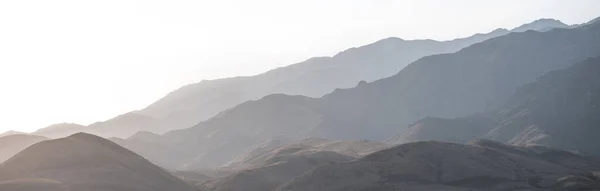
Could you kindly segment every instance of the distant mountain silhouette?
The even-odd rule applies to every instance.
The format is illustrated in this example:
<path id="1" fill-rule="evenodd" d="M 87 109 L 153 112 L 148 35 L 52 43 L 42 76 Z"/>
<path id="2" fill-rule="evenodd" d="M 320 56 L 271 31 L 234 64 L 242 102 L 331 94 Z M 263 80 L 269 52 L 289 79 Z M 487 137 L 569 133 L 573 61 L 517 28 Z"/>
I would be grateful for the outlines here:
<path id="1" fill-rule="evenodd" d="M 23 134 L 27 134 L 26 133 L 17 131 L 8 131 L 6 132 L 5 132 L 1 134 L 0 133 L 0 138 L 3 137 L 11 135 Z"/>
<path id="2" fill-rule="evenodd" d="M 281 191 L 372 190 L 454 190 L 458 191 L 483 190 L 493 191 L 498 190 L 589 190 L 600 189 L 600 179 L 592 174 L 593 170 L 597 170 L 600 166 L 599 159 L 566 151 L 539 146 L 523 147 L 514 147 L 495 142 L 484 140 L 480 140 L 467 145 L 438 142 L 420 142 L 406 144 L 374 153 L 354 162 L 322 165 L 294 179 L 274 190 Z"/>
<path id="3" fill-rule="evenodd" d="M 21 134 L 16 134 L 0 137 L 0 163 L 1 163 L 18 153 L 30 146 L 34 144 L 48 139 L 48 138 L 40 136 Z"/>
<path id="4" fill-rule="evenodd" d="M 161 121 L 149 116 L 133 112 L 128 112 L 130 113 L 123 114 L 108 120 L 94 123 L 86 126 L 70 123 L 65 123 L 55 124 L 41 129 L 30 134 L 44 136 L 52 138 L 60 138 L 81 132 L 92 134 L 104 137 L 114 137 L 125 138 L 130 136 L 139 131 L 157 131 L 158 127 L 161 127 Z"/>
<path id="5" fill-rule="evenodd" d="M 64 138 L 40 142 L 22 151 L 8 160 L 0 166 L 0 187 L 34 188 L 38 185 L 56 185 L 52 187 L 62 187 L 68 190 L 88 190 L 93 191 L 97 190 L 132 191 L 163 191 L 167 190 L 178 191 L 190 191 L 195 190 L 181 180 L 149 162 L 140 156 L 116 144 L 102 138 L 92 135 L 80 133 Z M 38 190 L 47 190 L 43 188 Z"/>
<path id="6" fill-rule="evenodd" d="M 275 69 L 256 76 L 238 77 L 214 80 L 207 80 L 194 84 L 190 84 L 170 93 L 166 96 L 142 110 L 138 112 L 161 120 L 162 127 L 150 131 L 161 133 L 171 130 L 189 127 L 211 117 L 224 110 L 235 106 L 246 101 L 259 99 L 270 94 L 302 95 L 312 97 L 319 97 L 329 93 L 338 88 L 349 88 L 355 86 L 360 80 L 369 82 L 393 75 L 408 64 L 422 57 L 435 54 L 455 52 L 465 47 L 496 37 L 523 30 L 547 30 L 553 28 L 564 28 L 569 27 L 559 21 L 546 19 L 527 24 L 510 31 L 505 29 L 498 29 L 486 34 L 477 34 L 470 37 L 447 41 L 419 40 L 405 40 L 398 38 L 387 38 L 365 46 L 349 49 L 331 57 L 317 57 L 309 59 L 303 62 Z"/>
<path id="7" fill-rule="evenodd" d="M 160 134 L 172 130 L 188 128 L 217 114 L 222 111 L 247 101 L 260 99 L 271 94 L 302 95 L 312 97 L 319 97 L 330 93 L 337 88 L 351 88 L 361 81 L 370 82 L 393 75 L 408 64 L 422 57 L 431 55 L 455 52 L 465 47 L 493 38 L 515 32 L 530 30 L 544 31 L 554 28 L 563 28 L 570 27 L 558 21 L 550 19 L 542 19 L 516 28 L 512 30 L 498 29 L 486 34 L 477 34 L 469 37 L 446 41 L 422 40 L 405 40 L 398 38 L 387 38 L 365 46 L 349 49 L 331 57 L 315 57 L 299 63 L 275 69 L 255 76 L 237 77 L 213 80 L 206 80 L 179 88 L 144 109 L 127 113 L 108 120 L 93 124 L 86 128 L 81 128 L 74 126 L 53 131 L 54 135 L 41 135 L 55 138 L 67 136 L 77 132 L 83 132 L 98 135 L 106 138 L 113 137 L 126 138 L 138 131 L 147 131 Z"/>
<path id="8" fill-rule="evenodd" d="M 286 136 L 297 139 L 308 137 L 322 137 L 334 140 L 368 140 L 383 141 L 402 131 L 409 125 L 427 116 L 447 118 L 461 117 L 497 108 L 506 102 L 519 86 L 533 81 L 538 77 L 549 71 L 565 68 L 589 57 L 600 55 L 600 23 L 571 29 L 556 29 L 545 32 L 530 31 L 519 33 L 513 33 L 492 39 L 467 47 L 456 53 L 430 56 L 418 60 L 391 77 L 369 83 L 363 83 L 351 89 L 340 89 L 320 98 L 311 98 L 300 96 L 270 95 L 256 101 L 249 101 L 222 112 L 214 117 L 191 128 L 165 133 L 157 144 L 163 149 L 148 149 L 141 147 L 143 143 L 126 143 L 126 147 L 140 153 L 156 163 L 171 167 L 188 163 L 199 158 L 207 159 L 203 163 L 209 166 L 231 160 L 238 153 L 271 137 Z"/>
<path id="9" fill-rule="evenodd" d="M 356 158 L 331 151 L 305 150 L 303 148 L 291 147 L 284 147 L 273 151 L 269 157 L 262 161 L 264 164 L 254 168 L 244 169 L 231 175 L 209 180 L 197 185 L 199 191 L 239 191 L 237 190 L 254 191 L 271 190 L 282 184 L 307 171 L 320 165 L 338 162 L 348 162 Z"/>
<path id="10" fill-rule="evenodd" d="M 79 132 L 85 131 L 85 126 L 77 124 L 71 123 L 62 123 L 58 124 L 55 124 L 38 130 L 30 134 L 42 136 L 50 138 L 61 138 L 66 137 Z"/>
<path id="11" fill-rule="evenodd" d="M 429 140 L 436 140 L 463 143 L 478 137 L 486 138 L 517 145 L 542 144 L 560 148 L 576 150 L 600 156 L 600 141 L 596 138 L 600 133 L 600 93 L 600 57 L 595 57 L 566 69 L 551 72 L 539 78 L 535 82 L 521 87 L 506 105 L 494 111 L 457 119 L 426 119 L 419 122 L 391 141 L 397 144 L 416 141 Z M 465 137 L 460 139 L 455 137 Z"/>
<path id="12" fill-rule="evenodd" d="M 569 26 L 556 19 L 540 19 L 530 23 L 526 24 L 518 27 L 510 31 L 515 32 L 524 32 L 530 30 L 538 31 L 543 32 L 556 28 L 568 28 Z"/>

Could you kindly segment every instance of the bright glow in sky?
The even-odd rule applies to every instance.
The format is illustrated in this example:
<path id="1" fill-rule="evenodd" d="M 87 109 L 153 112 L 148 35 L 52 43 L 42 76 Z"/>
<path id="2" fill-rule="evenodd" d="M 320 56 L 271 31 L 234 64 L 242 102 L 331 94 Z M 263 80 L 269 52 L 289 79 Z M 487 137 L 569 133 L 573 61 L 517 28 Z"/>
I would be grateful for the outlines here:
<path id="1" fill-rule="evenodd" d="M 383 38 L 394 36 L 409 39 L 427 38 L 444 40 L 467 36 L 479 32 L 488 32 L 496 28 L 510 28 L 541 18 L 556 18 L 568 24 L 582 23 L 600 15 L 600 1 L 596 0 L 452 0 L 296 0 L 292 1 L 272 0 L 116 0 L 5 0 L 0 2 L 0 132 L 8 130 L 32 131 L 54 123 L 71 122 L 86 124 L 110 118 L 125 112 L 142 108 L 180 86 L 206 79 L 255 74 L 280 66 L 292 64 L 314 56 L 330 56 L 345 49 L 370 43 Z"/>

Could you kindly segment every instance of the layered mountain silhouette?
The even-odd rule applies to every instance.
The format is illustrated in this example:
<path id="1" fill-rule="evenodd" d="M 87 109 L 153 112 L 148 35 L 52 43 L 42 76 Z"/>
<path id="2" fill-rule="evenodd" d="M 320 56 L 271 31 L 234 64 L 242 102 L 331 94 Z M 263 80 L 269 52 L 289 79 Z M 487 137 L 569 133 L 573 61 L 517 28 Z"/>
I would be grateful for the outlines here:
<path id="1" fill-rule="evenodd" d="M 593 171 L 600 167 L 597 158 L 542 146 L 517 147 L 486 140 L 479 140 L 467 145 L 439 142 L 419 142 L 406 144 L 371 154 L 356 161 L 347 163 L 326 164 L 309 171 L 276 189 L 278 191 L 373 190 L 445 190 L 461 191 L 484 190 L 490 191 L 499 190 L 600 190 L 600 178 L 594 175 Z"/>
<path id="2" fill-rule="evenodd" d="M 38 130 L 30 134 L 42 136 L 50 138 L 61 138 L 66 137 L 79 132 L 86 131 L 85 126 L 77 124 L 71 123 L 61 123 L 57 124 L 54 124 L 44 128 Z"/>
<path id="3" fill-rule="evenodd" d="M 30 146 L 34 144 L 48 139 L 45 137 L 32 135 L 20 134 L 15 134 L 13 135 L 9 135 L 0 137 L 0 163 L 1 163 Z"/>
<path id="4" fill-rule="evenodd" d="M 142 154 L 158 164 L 173 168 L 179 168 L 194 161 L 200 161 L 208 167 L 220 166 L 248 148 L 272 137 L 289 136 L 294 139 L 302 139 L 308 137 L 322 137 L 333 140 L 368 140 L 383 141 L 402 131 L 411 124 L 425 117 L 437 117 L 448 118 L 461 117 L 493 109 L 503 105 L 519 86 L 533 81 L 538 77 L 550 71 L 565 68 L 589 57 L 600 55 L 600 24 L 593 23 L 572 29 L 555 29 L 544 32 L 529 31 L 518 33 L 513 33 L 488 40 L 465 48 L 455 53 L 430 56 L 419 59 L 391 77 L 369 83 L 362 83 L 351 89 L 339 89 L 320 98 L 311 98 L 302 96 L 270 95 L 256 101 L 245 102 L 191 128 L 166 133 L 161 138 L 149 143 L 137 142 L 126 142 L 124 146 Z M 144 144 L 162 145 L 157 149 L 147 149 Z"/>
<path id="5" fill-rule="evenodd" d="M 566 69 L 551 72 L 539 78 L 535 82 L 521 87 L 506 105 L 494 111 L 475 115 L 466 118 L 446 119 L 428 118 L 420 121 L 390 142 L 398 144 L 426 140 L 435 140 L 464 143 L 475 138 L 486 138 L 517 145 L 542 144 L 560 148 L 576 150 L 600 156 L 600 143 L 596 137 L 600 132 L 600 92 L 600 57 L 594 57 Z"/>
<path id="6" fill-rule="evenodd" d="M 10 130 L 12 131 L 7 131 L 1 134 L 0 133 L 0 138 L 3 137 L 11 135 L 25 134 L 27 133 L 16 131 L 14 131 Z"/>
<path id="7" fill-rule="evenodd" d="M 332 92 L 335 88 L 351 88 L 361 81 L 369 82 L 393 75 L 408 64 L 422 57 L 430 55 L 455 52 L 463 48 L 485 40 L 515 32 L 531 30 L 544 31 L 554 28 L 563 28 L 570 27 L 557 20 L 542 19 L 511 30 L 498 29 L 486 34 L 477 34 L 469 37 L 447 41 L 421 40 L 405 40 L 398 38 L 387 38 L 365 46 L 349 49 L 331 57 L 317 57 L 292 65 L 275 69 L 255 76 L 237 77 L 213 80 L 206 80 L 179 88 L 142 110 L 130 112 L 106 121 L 91 125 L 90 128 L 65 129 L 61 136 L 68 136 L 73 131 L 90 133 L 105 137 L 116 137 L 125 138 L 139 131 L 148 131 L 161 134 L 171 130 L 188 128 L 215 115 L 224 110 L 250 100 L 256 100 L 271 94 L 302 95 L 312 97 L 319 97 Z"/>
<path id="8" fill-rule="evenodd" d="M 106 138 L 113 137 L 126 138 L 139 131 L 148 131 L 160 134 L 171 130 L 187 128 L 207 119 L 226 109 L 233 107 L 246 101 L 260 99 L 267 95 L 274 94 L 302 95 L 312 97 L 319 97 L 330 93 L 337 88 L 348 88 L 353 87 L 360 81 L 369 82 L 393 75 L 410 63 L 422 57 L 436 54 L 451 53 L 476 43 L 514 32 L 519 32 L 531 30 L 540 31 L 546 31 L 555 28 L 565 28 L 570 27 L 559 21 L 551 19 L 541 19 L 516 28 L 512 30 L 498 29 L 486 34 L 477 34 L 469 37 L 446 41 L 422 40 L 405 40 L 398 38 L 387 38 L 365 46 L 349 49 L 331 57 L 317 57 L 292 65 L 275 69 L 256 76 L 238 77 L 213 80 L 206 80 L 179 88 L 144 109 L 127 113 L 105 121 L 98 122 L 83 128 L 75 124 L 66 123 L 53 125 L 44 129 L 36 135 L 58 138 L 68 136 L 77 132 L 83 132 L 98 135 Z"/>
<path id="9" fill-rule="evenodd" d="M 48 190 L 52 189 L 81 190 L 148 191 L 154 190 L 159 191 L 169 190 L 178 191 L 190 191 L 194 190 L 191 186 L 167 172 L 151 163 L 142 157 L 107 140 L 93 135 L 79 133 L 68 137 L 40 142 L 27 148 L 0 165 L 0 188 L 12 188 L 9 190 Z"/>

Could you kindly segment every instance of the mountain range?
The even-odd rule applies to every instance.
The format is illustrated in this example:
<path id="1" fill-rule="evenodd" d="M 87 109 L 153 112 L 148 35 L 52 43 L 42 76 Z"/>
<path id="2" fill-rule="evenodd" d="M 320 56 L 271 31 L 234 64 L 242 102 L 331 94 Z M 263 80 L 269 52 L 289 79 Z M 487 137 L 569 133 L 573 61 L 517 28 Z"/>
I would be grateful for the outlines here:
<path id="1" fill-rule="evenodd" d="M 311 97 L 320 97 L 330 93 L 337 88 L 351 88 L 361 81 L 370 82 L 393 75 L 410 63 L 420 58 L 431 55 L 455 52 L 470 45 L 513 32 L 519 32 L 531 30 L 540 31 L 545 31 L 555 28 L 568 28 L 569 26 L 557 20 L 549 19 L 540 19 L 511 30 L 503 29 L 498 29 L 485 34 L 477 34 L 469 37 L 446 41 L 422 40 L 405 40 L 398 38 L 387 38 L 371 44 L 343 51 L 332 57 L 315 57 L 302 62 L 279 68 L 254 76 L 237 77 L 213 80 L 205 80 L 197 83 L 184 86 L 174 91 L 147 107 L 138 111 L 133 111 L 102 122 L 95 123 L 85 128 L 64 129 L 59 137 L 64 137 L 70 135 L 74 132 L 83 132 L 90 133 L 105 137 L 113 137 L 126 138 L 138 131 L 148 131 L 160 134 L 173 130 L 187 128 L 212 117 L 225 110 L 247 101 L 260 99 L 271 94 L 301 95 Z M 42 136 L 55 137 L 56 135 L 37 134 Z"/>
<path id="2" fill-rule="evenodd" d="M 348 49 L 332 57 L 319 57 L 254 76 L 204 81 L 182 87 L 142 110 L 129 112 L 108 120 L 85 126 L 71 123 L 55 124 L 31 133 L 11 132 L 0 134 L 0 191 L 164 191 L 266 191 L 411 190 L 502 191 L 508 190 L 541 191 L 600 190 L 600 143 L 596 138 L 600 131 L 600 18 L 587 23 L 569 26 L 555 19 L 541 19 L 510 30 L 500 29 L 487 33 L 450 41 L 384 39 L 362 47 Z"/>
<path id="3" fill-rule="evenodd" d="M 596 135 L 600 134 L 600 121 L 598 117 L 600 113 L 600 57 L 594 57 L 566 69 L 551 72 L 538 78 L 535 82 L 521 87 L 509 100 L 504 106 L 493 111 L 474 115 L 468 117 L 452 119 L 428 118 L 424 119 L 411 126 L 409 129 L 388 141 L 393 144 L 400 144 L 418 141 L 434 140 L 459 143 L 465 143 L 476 138 L 484 138 L 516 145 L 523 145 L 538 144 L 583 152 L 595 155 L 600 155 L 600 147 Z"/>
<path id="4" fill-rule="evenodd" d="M 531 31 L 512 33 L 469 46 L 455 53 L 429 56 L 417 60 L 393 76 L 369 83 L 360 83 L 354 88 L 337 90 L 320 98 L 276 94 L 267 96 L 259 100 L 242 103 L 190 128 L 169 132 L 150 142 L 128 141 L 122 143 L 125 147 L 148 157 L 151 161 L 166 167 L 179 169 L 194 161 L 200 161 L 208 167 L 220 166 L 248 148 L 272 137 L 287 136 L 293 139 L 301 139 L 309 137 L 320 137 L 333 140 L 363 140 L 384 141 L 392 135 L 402 132 L 411 124 L 425 117 L 442 117 L 446 118 L 461 117 L 497 108 L 506 102 L 519 86 L 532 82 L 538 77 L 550 71 L 565 68 L 587 58 L 600 55 L 600 23 L 593 23 L 570 29 L 555 29 L 544 32 Z M 143 145 L 161 145 L 150 149 Z"/>

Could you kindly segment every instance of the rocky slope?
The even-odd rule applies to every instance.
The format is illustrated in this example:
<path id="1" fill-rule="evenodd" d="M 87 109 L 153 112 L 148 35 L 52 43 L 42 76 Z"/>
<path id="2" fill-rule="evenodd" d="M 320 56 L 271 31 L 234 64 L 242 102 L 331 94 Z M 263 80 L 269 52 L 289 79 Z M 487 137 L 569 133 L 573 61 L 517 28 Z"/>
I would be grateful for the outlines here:
<path id="1" fill-rule="evenodd" d="M 240 190 L 253 191 L 271 190 L 282 184 L 307 171 L 320 165 L 338 162 L 346 162 L 355 159 L 355 157 L 350 156 L 331 151 L 324 151 L 289 145 L 272 150 L 266 157 L 260 157 L 253 160 L 253 166 L 239 171 L 227 176 L 207 181 L 197 185 L 198 189 L 202 191 L 236 191 Z"/>
<path id="2" fill-rule="evenodd" d="M 486 190 L 549 190 L 600 189 L 600 179 L 591 172 L 600 167 L 597 159 L 567 151 L 538 146 L 532 147 L 516 147 L 490 141 L 481 140 L 467 145 L 437 142 L 420 142 L 406 144 L 374 153 L 355 162 L 323 165 L 300 176 L 276 189 L 283 191 L 358 190 Z"/>

